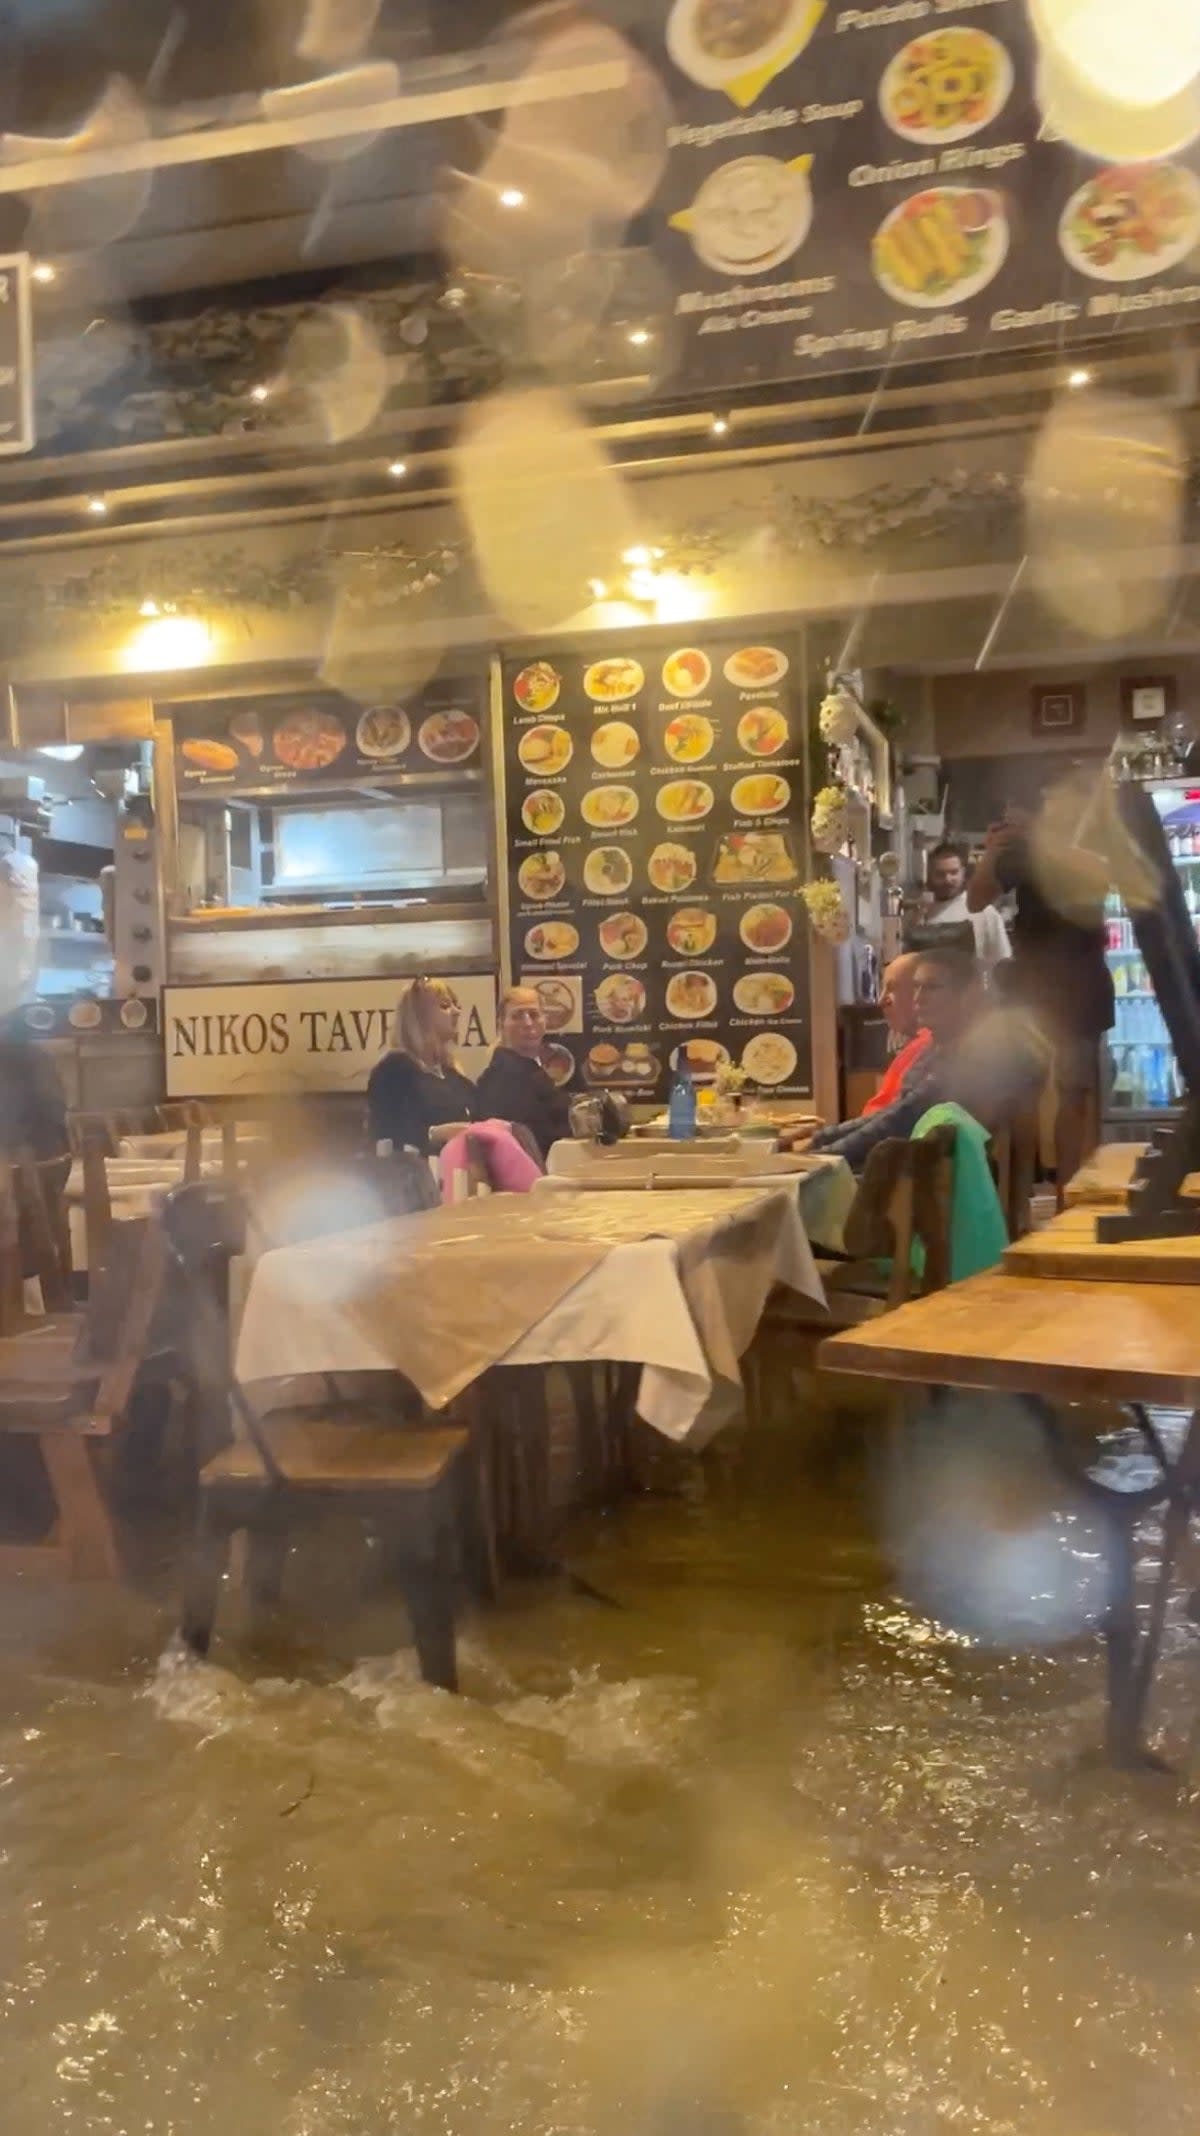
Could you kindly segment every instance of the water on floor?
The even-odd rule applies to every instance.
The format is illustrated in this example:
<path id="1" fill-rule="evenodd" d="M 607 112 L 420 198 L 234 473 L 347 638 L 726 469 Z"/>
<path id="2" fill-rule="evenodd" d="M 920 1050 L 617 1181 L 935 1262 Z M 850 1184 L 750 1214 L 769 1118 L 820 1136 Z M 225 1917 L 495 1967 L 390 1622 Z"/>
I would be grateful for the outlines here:
<path id="1" fill-rule="evenodd" d="M 341 1615 L 312 1562 L 299 1582 L 322 1637 L 308 1652 L 253 1658 L 231 1641 L 203 1668 L 164 1655 L 168 1613 L 147 1599 L 10 1587 L 0 1621 L 0 2069 L 7 2136 L 640 2136 L 935 2136 L 1191 2135 L 1200 2067 L 1196 1954 L 1200 1813 L 1187 1782 L 1109 1776 L 1080 1757 L 1099 1738 L 1101 1667 L 1085 1627 L 1098 1606 L 1096 1538 L 1014 1426 L 993 1438 L 991 1461 L 963 1462 L 943 1417 L 919 1500 L 871 1501 L 864 1464 L 845 1451 L 852 1424 L 823 1442 L 782 1420 L 689 1476 L 683 1495 L 650 1499 L 573 1536 L 567 1555 L 604 1601 L 561 1579 L 518 1588 L 465 1638 L 465 1699 L 419 1685 L 385 1596 Z M 1200 1676 L 1187 1627 L 1173 1626 L 1160 1711 L 1186 1765 Z M 878 1516 L 932 1606 L 936 1620 L 897 1602 L 874 1543 Z"/>

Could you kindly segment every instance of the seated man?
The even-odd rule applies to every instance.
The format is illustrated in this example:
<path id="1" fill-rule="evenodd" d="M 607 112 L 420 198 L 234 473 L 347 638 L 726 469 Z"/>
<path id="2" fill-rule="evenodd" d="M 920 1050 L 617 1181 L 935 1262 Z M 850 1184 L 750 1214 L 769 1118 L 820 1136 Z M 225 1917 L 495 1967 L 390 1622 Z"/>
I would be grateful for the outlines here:
<path id="1" fill-rule="evenodd" d="M 908 952 L 894 958 L 884 970 L 879 1006 L 892 1037 L 899 1043 L 878 1089 L 861 1109 L 865 1118 L 891 1105 L 900 1093 L 905 1077 L 928 1050 L 932 1042 L 929 1032 L 918 1027 L 915 1009 L 915 979 L 920 960 L 919 954 Z"/>
<path id="2" fill-rule="evenodd" d="M 813 1151 L 843 1156 L 856 1172 L 877 1143 L 893 1137 L 907 1138 L 925 1111 L 943 1101 L 957 1102 L 990 1129 L 1027 1097 L 1041 1079 L 1044 1067 L 1021 1022 L 1003 1012 L 986 1010 L 977 960 L 954 948 L 919 952 L 915 976 L 914 1011 L 918 1023 L 929 1032 L 931 1043 L 905 1075 L 894 1101 L 867 1117 L 818 1129 L 807 1146 Z"/>

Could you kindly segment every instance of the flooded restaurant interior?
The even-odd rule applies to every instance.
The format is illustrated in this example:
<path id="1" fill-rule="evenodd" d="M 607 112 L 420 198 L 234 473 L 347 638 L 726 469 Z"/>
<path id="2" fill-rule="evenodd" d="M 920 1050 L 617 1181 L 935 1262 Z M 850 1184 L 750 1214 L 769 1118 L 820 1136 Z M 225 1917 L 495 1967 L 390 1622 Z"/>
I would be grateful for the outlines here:
<path id="1" fill-rule="evenodd" d="M 217 2136 L 1191 2136 L 1200 2071 L 1200 1552 L 1200 10 L 1180 0 L 0 0 L 0 2089 L 10 2136 Z"/>

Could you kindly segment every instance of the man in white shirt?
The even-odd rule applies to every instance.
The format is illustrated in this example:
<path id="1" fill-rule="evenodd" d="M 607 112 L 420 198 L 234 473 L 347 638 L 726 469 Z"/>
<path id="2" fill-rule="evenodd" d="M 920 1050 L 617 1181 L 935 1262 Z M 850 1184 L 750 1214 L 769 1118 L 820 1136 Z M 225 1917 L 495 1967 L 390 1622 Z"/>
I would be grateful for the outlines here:
<path id="1" fill-rule="evenodd" d="M 1011 947 L 1003 920 L 993 905 L 973 913 L 968 911 L 966 894 L 967 864 L 965 850 L 949 841 L 934 847 L 928 856 L 927 880 L 934 901 L 924 920 L 925 925 L 963 925 L 970 920 L 975 930 L 977 960 L 986 973 L 999 963 L 1011 956 Z"/>

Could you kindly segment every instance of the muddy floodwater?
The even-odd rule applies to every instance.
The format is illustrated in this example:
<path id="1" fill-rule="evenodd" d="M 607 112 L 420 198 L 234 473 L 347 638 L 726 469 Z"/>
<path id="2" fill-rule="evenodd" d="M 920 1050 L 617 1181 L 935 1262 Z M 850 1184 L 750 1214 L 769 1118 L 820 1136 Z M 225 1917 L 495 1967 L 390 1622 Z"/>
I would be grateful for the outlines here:
<path id="1" fill-rule="evenodd" d="M 1200 1696 L 1200 1657 L 1182 1617 L 1171 1625 L 1159 1710 L 1184 1780 L 1112 1777 L 1081 1756 L 1100 1739 L 1102 1663 L 1085 1627 L 1098 1599 L 1095 1539 L 1026 1446 L 975 1473 L 938 1458 L 950 1490 L 906 1536 L 945 1604 L 940 1621 L 898 1602 L 877 1543 L 881 1515 L 853 1421 L 843 1431 L 790 1429 L 785 1417 L 676 1480 L 683 1487 L 572 1531 L 566 1558 L 606 1600 L 559 1580 L 522 1584 L 465 1632 L 464 1699 L 420 1686 L 385 1594 L 351 1608 L 334 1537 L 298 1581 L 309 1616 L 279 1655 L 224 1642 L 210 1667 L 185 1666 L 165 1652 L 171 1613 L 153 1587 L 121 1595 L 8 1585 L 0 1612 L 0 2120 L 7 2136 L 907 2136 L 1194 2136 L 1200 2110 L 1200 1806 L 1187 1775 Z M 1007 1612 L 1025 1651 L 987 1643 Z"/>

